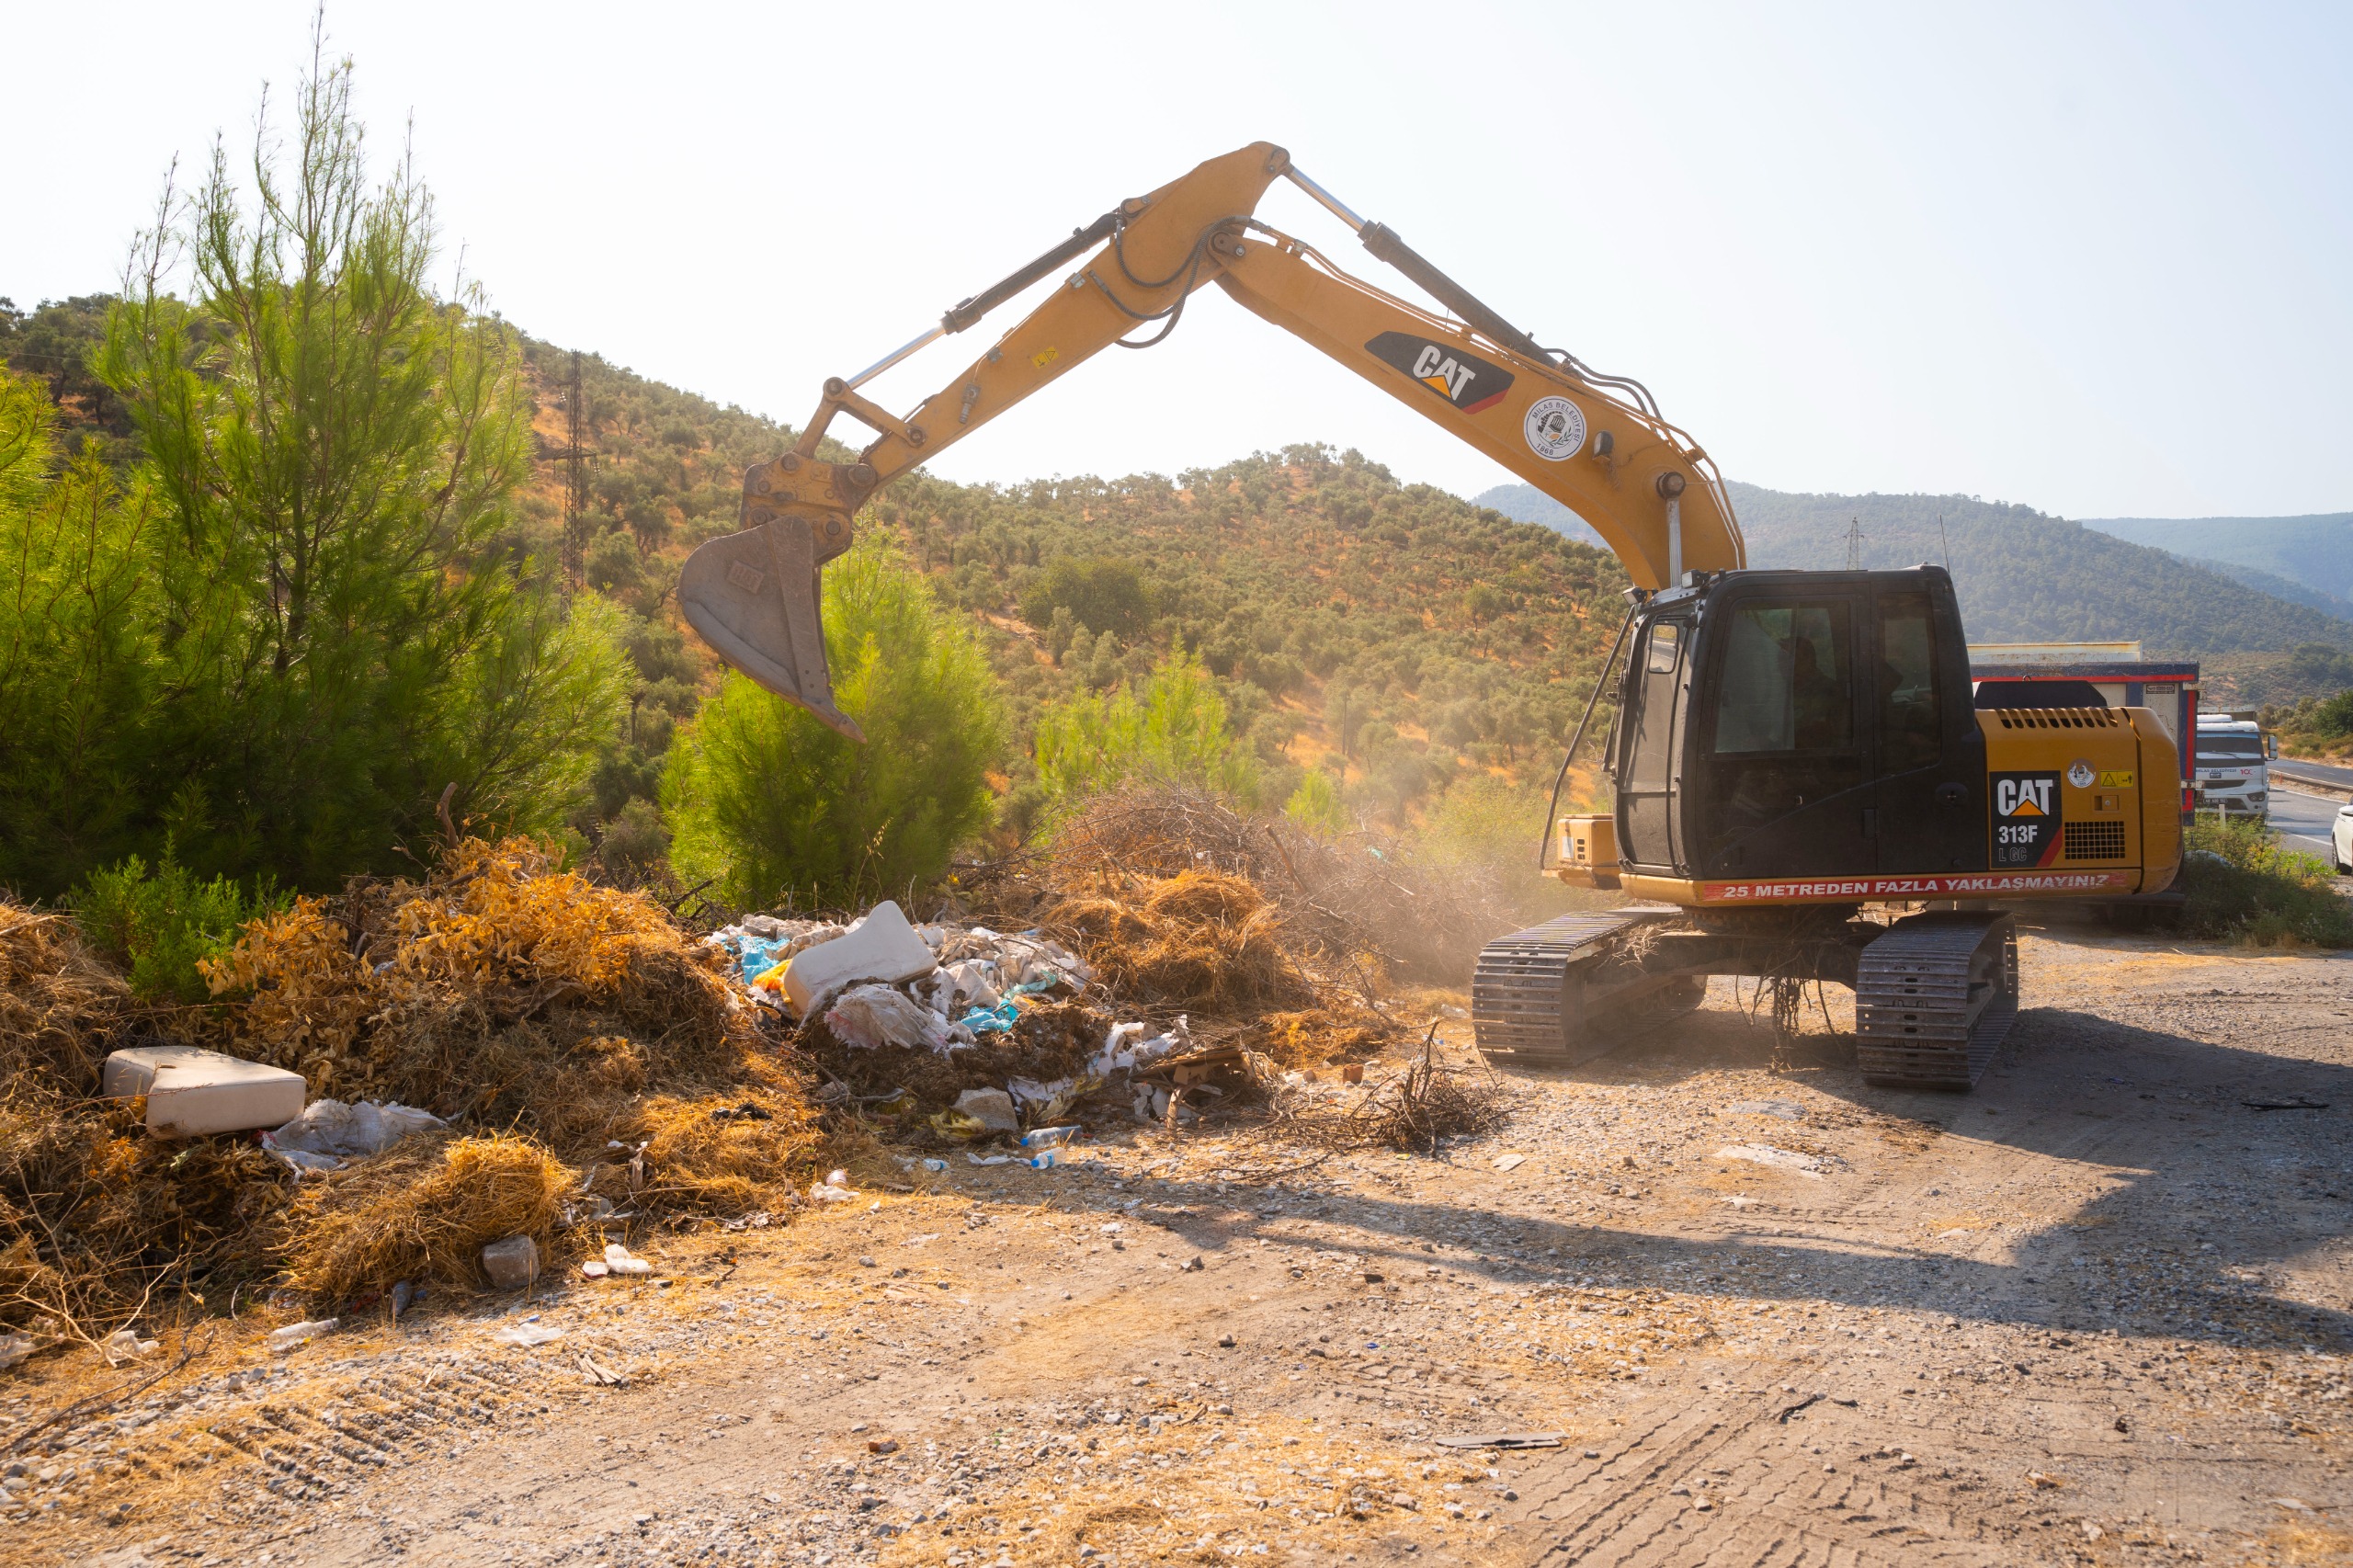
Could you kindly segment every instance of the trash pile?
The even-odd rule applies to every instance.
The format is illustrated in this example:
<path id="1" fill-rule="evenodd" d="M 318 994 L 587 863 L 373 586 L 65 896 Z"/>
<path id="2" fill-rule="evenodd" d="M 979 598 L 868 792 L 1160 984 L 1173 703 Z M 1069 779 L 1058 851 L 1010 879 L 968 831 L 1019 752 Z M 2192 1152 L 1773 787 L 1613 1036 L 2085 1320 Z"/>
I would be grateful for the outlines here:
<path id="1" fill-rule="evenodd" d="M 981 926 L 911 926 L 896 903 L 885 901 L 847 925 L 756 915 L 706 939 L 730 956 L 755 1002 L 804 1019 L 823 1013 L 835 1037 L 847 1045 L 943 1048 L 975 1044 L 981 1035 L 1009 1030 L 1019 1017 L 1019 999 L 1055 993 L 1074 994 L 1093 977 L 1088 964 L 1036 932 L 1009 937 Z"/>
<path id="2" fill-rule="evenodd" d="M 1219 878 L 1165 888 L 1137 913 L 1099 897 L 1090 907 L 1103 915 L 1092 949 L 1129 985 L 1101 983 L 1097 964 L 1041 928 L 1009 934 L 979 925 L 911 924 L 895 903 L 884 902 L 847 925 L 755 915 L 706 939 L 727 959 L 756 1006 L 773 1009 L 824 1077 L 819 1103 L 853 1105 L 862 1118 L 891 1123 L 897 1141 L 936 1146 L 1020 1138 L 1072 1117 L 1084 1101 L 1095 1116 L 1189 1122 L 1209 1101 L 1247 1096 L 1267 1080 L 1269 1064 L 1245 1048 L 1197 1041 L 1188 1013 L 1167 1014 L 1167 1005 L 1195 999 L 1232 1008 L 1273 996 L 1312 999 L 1312 990 L 1270 939 L 1247 885 Z M 1148 1001 L 1147 1018 L 1117 1018 L 1128 1000 Z M 1086 921 L 1063 921 L 1065 932 L 1087 933 Z M 1040 1152 L 1031 1163 L 1051 1165 L 1057 1156 Z"/>
<path id="3" fill-rule="evenodd" d="M 290 1285 L 324 1304 L 429 1279 L 478 1288 L 496 1267 L 483 1248 L 521 1238 L 531 1260 L 593 1255 L 632 1225 L 790 1213 L 827 1152 L 806 1068 L 772 1046 L 710 951 L 648 898 L 587 883 L 541 845 L 460 842 L 423 881 L 363 880 L 252 923 L 208 971 L 215 1000 L 198 1009 L 145 1005 L 85 949 L 71 917 L 0 902 L 0 1329 L 97 1344 L 143 1302 L 152 1314 L 176 1294 Z"/>

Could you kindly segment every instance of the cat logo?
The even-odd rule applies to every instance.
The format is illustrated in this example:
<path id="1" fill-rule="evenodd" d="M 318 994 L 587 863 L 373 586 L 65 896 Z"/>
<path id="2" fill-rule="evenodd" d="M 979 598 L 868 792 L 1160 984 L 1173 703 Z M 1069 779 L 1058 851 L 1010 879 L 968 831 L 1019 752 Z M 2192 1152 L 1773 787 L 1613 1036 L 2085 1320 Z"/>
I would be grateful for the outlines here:
<path id="1" fill-rule="evenodd" d="M 2059 772 L 1996 773 L 1990 778 L 1993 817 L 1991 831 L 1991 866 L 1996 869 L 2047 865 L 2058 855 L 2062 841 L 2062 801 Z"/>
<path id="2" fill-rule="evenodd" d="M 1388 332 L 1378 335 L 1365 345 L 1366 350 L 1466 413 L 1479 413 L 1495 404 L 1516 380 L 1511 372 L 1451 345 L 1404 333 Z"/>
<path id="3" fill-rule="evenodd" d="M 2049 815 L 2053 781 L 2047 778 L 2029 776 L 2005 778 L 1998 780 L 1995 791 L 1996 813 L 2006 817 L 2040 817 Z"/>

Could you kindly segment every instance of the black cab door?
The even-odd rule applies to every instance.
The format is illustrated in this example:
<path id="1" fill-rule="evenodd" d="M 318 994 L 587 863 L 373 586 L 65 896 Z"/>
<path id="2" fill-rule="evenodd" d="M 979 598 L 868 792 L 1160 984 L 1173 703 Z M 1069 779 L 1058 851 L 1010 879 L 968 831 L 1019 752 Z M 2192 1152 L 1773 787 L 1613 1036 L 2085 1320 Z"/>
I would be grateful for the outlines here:
<path id="1" fill-rule="evenodd" d="M 1621 860 L 1659 874 L 1675 874 L 1685 862 L 1681 780 L 1686 764 L 1686 735 L 1697 603 L 1659 611 L 1643 624 L 1621 688 L 1621 713 L 1613 733 L 1612 776 L 1616 780 L 1616 823 Z"/>
<path id="2" fill-rule="evenodd" d="M 1949 576 L 1938 567 L 1874 574 L 1870 725 L 1878 782 L 1877 867 L 1881 875 L 1939 874 L 1986 869 L 1985 749 L 1972 702 L 1966 649 L 1957 602 Z"/>
<path id="3" fill-rule="evenodd" d="M 1862 574 L 1741 574 L 1728 580 L 1708 604 L 1703 635 L 1705 670 L 1693 708 L 1688 774 L 1692 872 L 1704 879 L 1765 879 L 1867 875 L 1876 869 L 1877 793 L 1869 744 L 1871 718 L 1857 675 L 1872 649 L 1869 585 Z"/>

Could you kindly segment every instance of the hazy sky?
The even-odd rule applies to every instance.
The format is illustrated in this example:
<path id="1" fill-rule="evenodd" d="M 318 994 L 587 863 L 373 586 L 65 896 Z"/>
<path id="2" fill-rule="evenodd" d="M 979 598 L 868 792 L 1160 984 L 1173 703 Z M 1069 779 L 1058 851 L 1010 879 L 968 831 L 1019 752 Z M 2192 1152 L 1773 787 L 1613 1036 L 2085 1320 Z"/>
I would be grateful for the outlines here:
<path id="1" fill-rule="evenodd" d="M 651 5 L 341 2 L 328 10 L 332 48 L 357 60 L 358 104 L 387 159 L 408 121 L 450 246 L 513 321 L 658 379 L 798 424 L 827 374 L 850 374 L 1121 198 L 1261 137 L 1543 340 L 1646 383 L 1734 478 L 1787 490 L 1968 492 L 2074 516 L 2296 513 L 2353 508 L 2353 312 L 2349 9 L 2341 6 L 1390 6 Z M 199 166 L 216 131 L 243 156 L 265 80 L 284 98 L 307 59 L 304 0 L 12 6 L 0 27 L 13 62 L 0 103 L 0 290 L 19 302 L 110 287 L 173 156 Z M 1469 494 L 1511 476 L 1210 290 L 1163 348 L 1106 355 L 934 462 L 958 480 L 1179 470 L 1301 440 L 1358 447 L 1401 474 Z M 867 389 L 909 408 L 1017 317 L 1009 311 Z M 1259 215 L 1404 292 L 1342 229 L 1285 184 Z"/>

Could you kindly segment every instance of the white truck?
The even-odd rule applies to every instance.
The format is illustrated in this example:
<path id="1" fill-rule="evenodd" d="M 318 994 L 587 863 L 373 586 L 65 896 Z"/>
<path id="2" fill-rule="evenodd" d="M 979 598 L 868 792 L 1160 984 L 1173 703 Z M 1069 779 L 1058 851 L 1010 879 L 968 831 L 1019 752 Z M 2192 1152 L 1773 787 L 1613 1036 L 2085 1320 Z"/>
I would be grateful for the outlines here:
<path id="1" fill-rule="evenodd" d="M 2195 727 L 2194 776 L 2194 809 L 2268 819 L 2268 761 L 2277 754 L 2277 738 L 2266 735 L 2256 722 L 2225 714 L 2200 715 Z"/>

